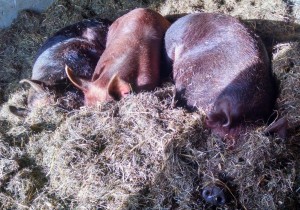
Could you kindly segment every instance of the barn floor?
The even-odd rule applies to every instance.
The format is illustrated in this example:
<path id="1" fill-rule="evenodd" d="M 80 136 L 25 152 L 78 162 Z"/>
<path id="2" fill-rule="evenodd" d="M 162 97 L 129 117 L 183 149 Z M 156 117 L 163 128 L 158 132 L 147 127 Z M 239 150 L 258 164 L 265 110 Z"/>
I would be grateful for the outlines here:
<path id="1" fill-rule="evenodd" d="M 247 209 L 300 209 L 300 2 L 296 0 L 181 0 L 93 0 L 89 1 L 77 0 L 56 0 L 48 10 L 40 14 L 30 11 L 21 12 L 10 28 L 0 30 L 0 209 L 6 209 Z M 8 110 L 9 105 L 25 107 L 28 87 L 17 83 L 24 78 L 30 78 L 34 55 L 43 42 L 56 31 L 65 26 L 84 19 L 98 16 L 112 20 L 136 7 L 149 7 L 165 15 L 175 15 L 202 11 L 209 12 L 222 12 L 239 18 L 262 37 L 272 58 L 273 70 L 279 82 L 278 115 L 287 117 L 290 126 L 288 139 L 283 140 L 274 136 L 263 136 L 264 126 L 247 133 L 237 140 L 237 147 L 231 148 L 203 127 L 203 115 L 199 112 L 190 112 L 172 105 L 173 93 L 173 85 L 169 82 L 152 92 L 131 95 L 122 101 L 103 104 L 93 108 L 82 107 L 78 110 L 67 111 L 56 106 L 55 101 L 47 106 L 37 107 L 25 118 L 14 116 Z M 205 203 L 200 195 L 203 187 L 212 184 L 218 184 L 228 190 L 228 202 L 224 207 L 215 207 Z"/>

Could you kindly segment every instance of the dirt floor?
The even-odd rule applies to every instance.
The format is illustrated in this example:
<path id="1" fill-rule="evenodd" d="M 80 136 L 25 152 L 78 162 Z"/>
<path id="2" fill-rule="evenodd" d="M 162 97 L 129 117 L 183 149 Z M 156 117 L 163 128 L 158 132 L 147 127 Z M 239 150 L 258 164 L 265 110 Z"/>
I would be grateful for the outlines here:
<path id="1" fill-rule="evenodd" d="M 46 12 L 39 14 L 32 11 L 22 11 L 10 28 L 0 30 L 0 200 L 0 209 L 244 209 L 300 209 L 300 2 L 296 0 L 156 0 L 57 0 Z M 173 84 L 169 82 L 152 92 L 133 94 L 121 101 L 102 104 L 92 108 L 82 107 L 77 110 L 67 111 L 52 104 L 34 109 L 24 118 L 15 116 L 9 112 L 8 105 L 25 107 L 29 88 L 18 83 L 22 78 L 30 78 L 35 53 L 46 39 L 61 28 L 81 20 L 98 16 L 112 20 L 137 7 L 149 7 L 165 15 L 175 15 L 205 11 L 226 13 L 241 19 L 245 24 L 255 30 L 265 43 L 272 60 L 273 71 L 279 81 L 280 93 L 277 103 L 279 116 L 286 116 L 289 122 L 289 134 L 286 140 L 263 134 L 264 126 L 243 135 L 238 141 L 243 142 L 233 149 L 228 148 L 225 143 L 203 127 L 204 116 L 198 112 L 188 112 L 182 108 L 172 106 L 173 92 Z M 225 206 L 217 207 L 206 204 L 201 195 L 202 189 L 209 184 L 217 184 L 227 190 L 228 202 Z"/>

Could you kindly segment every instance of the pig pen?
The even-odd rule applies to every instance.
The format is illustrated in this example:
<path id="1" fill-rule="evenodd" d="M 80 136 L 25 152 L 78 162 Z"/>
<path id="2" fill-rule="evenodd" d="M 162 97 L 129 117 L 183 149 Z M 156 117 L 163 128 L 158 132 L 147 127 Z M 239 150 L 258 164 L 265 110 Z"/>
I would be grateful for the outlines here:
<path id="1" fill-rule="evenodd" d="M 300 38 L 300 2 L 295 0 L 269 0 L 265 1 L 255 0 L 95 0 L 88 1 L 77 0 L 56 0 L 48 10 L 40 14 L 30 11 L 21 12 L 10 28 L 0 30 L 0 199 L 0 209 L 7 209 L 300 209 Z M 112 20 L 136 7 L 146 7 L 154 9 L 164 15 L 174 15 L 173 18 L 181 14 L 197 12 L 222 12 L 239 18 L 262 37 L 272 58 L 273 71 L 277 77 L 280 90 L 278 101 L 278 116 L 286 116 L 290 126 L 288 138 L 283 140 L 274 136 L 266 136 L 262 133 L 266 127 L 260 127 L 242 136 L 237 147 L 232 149 L 217 137 L 212 135 L 203 127 L 204 117 L 201 112 L 189 112 L 182 108 L 173 106 L 173 84 L 168 81 L 154 91 L 131 95 L 121 101 L 101 104 L 92 108 L 82 107 L 78 110 L 67 111 L 56 106 L 54 101 L 50 105 L 34 108 L 26 118 L 16 117 L 8 111 L 8 105 L 25 107 L 29 87 L 17 83 L 24 78 L 30 78 L 35 53 L 42 43 L 55 32 L 63 27 L 84 19 L 98 16 Z M 217 184 L 227 190 L 228 203 L 221 207 L 210 206 L 201 198 L 202 188 L 211 184 Z"/>

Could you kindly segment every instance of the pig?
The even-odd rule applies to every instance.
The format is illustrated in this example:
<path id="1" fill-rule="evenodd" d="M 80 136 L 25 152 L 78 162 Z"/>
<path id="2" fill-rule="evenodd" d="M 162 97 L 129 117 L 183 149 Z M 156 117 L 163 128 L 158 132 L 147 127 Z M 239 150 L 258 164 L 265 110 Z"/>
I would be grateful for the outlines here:
<path id="1" fill-rule="evenodd" d="M 206 115 L 205 123 L 207 127 L 211 129 L 214 134 L 224 139 L 234 139 L 253 125 L 255 125 L 260 122 L 266 122 L 272 114 L 278 93 L 276 81 L 271 69 L 270 60 L 264 45 L 258 36 L 254 32 L 247 28 L 237 19 L 227 15 L 214 13 L 198 13 L 187 15 L 175 21 L 167 31 L 165 37 L 165 50 L 170 68 L 173 68 L 173 78 L 175 85 L 176 93 L 175 97 L 179 105 L 182 105 L 192 110 L 199 110 Z"/>
<path id="2" fill-rule="evenodd" d="M 84 20 L 61 29 L 57 32 L 44 43 L 37 52 L 32 71 L 31 79 L 24 79 L 19 82 L 22 83 L 28 83 L 31 87 L 29 91 L 27 102 L 28 108 L 30 109 L 37 106 L 47 104 L 51 98 L 51 94 L 60 99 L 59 105 L 68 110 L 76 108 L 83 105 L 83 95 L 67 78 L 65 71 L 65 64 L 71 67 L 75 73 L 87 79 L 91 79 L 97 63 L 105 48 L 106 40 L 108 29 L 111 23 L 109 20 L 98 18 L 93 19 Z M 19 109 L 15 107 L 10 107 L 10 110 L 17 115 L 24 115 L 24 109 Z"/>
<path id="3" fill-rule="evenodd" d="M 71 67 L 66 66 L 66 73 L 71 82 L 77 87 L 83 91 L 85 98 L 84 104 L 91 107 L 99 102 L 106 102 L 114 100 L 119 100 L 127 95 L 132 91 L 136 92 L 152 90 L 159 85 L 160 79 L 160 67 L 163 45 L 164 35 L 170 24 L 165 18 L 155 11 L 148 9 L 138 8 L 122 16 L 112 23 L 109 29 L 107 39 L 106 48 L 98 62 L 91 80 L 86 79 L 81 77 L 74 72 Z"/>

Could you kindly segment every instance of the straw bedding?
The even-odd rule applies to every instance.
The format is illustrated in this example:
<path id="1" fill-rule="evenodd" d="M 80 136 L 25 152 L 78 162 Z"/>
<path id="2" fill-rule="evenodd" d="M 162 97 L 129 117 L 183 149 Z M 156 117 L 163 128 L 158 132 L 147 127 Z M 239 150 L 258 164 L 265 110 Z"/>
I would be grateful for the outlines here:
<path id="1" fill-rule="evenodd" d="M 48 10 L 41 14 L 23 10 L 10 28 L 0 30 L 0 152 L 0 209 L 170 209 L 217 209 L 205 202 L 200 196 L 202 188 L 211 184 L 218 184 L 227 190 L 229 203 L 219 209 L 296 209 L 300 207 L 300 123 L 300 46 L 299 42 L 300 6 L 296 1 L 220 0 L 186 0 L 182 1 L 168 0 L 164 1 L 146 0 L 114 0 L 105 1 L 57 0 Z M 237 147 L 231 148 L 203 127 L 204 116 L 199 112 L 189 112 L 182 108 L 173 106 L 173 83 L 166 83 L 152 92 L 133 94 L 121 101 L 102 104 L 92 108 L 82 107 L 77 110 L 67 111 L 57 106 L 54 98 L 49 105 L 34 108 L 25 119 L 12 115 L 8 110 L 9 104 L 25 108 L 28 88 L 17 83 L 21 78 L 30 78 L 35 52 L 47 37 L 63 27 L 86 18 L 98 16 L 112 20 L 136 7 L 149 7 L 165 15 L 188 13 L 199 11 L 222 12 L 240 18 L 263 38 L 272 57 L 273 70 L 279 82 L 280 94 L 277 103 L 279 116 L 287 116 L 290 126 L 288 139 L 283 140 L 276 137 L 263 135 L 264 126 L 242 135 Z"/>

